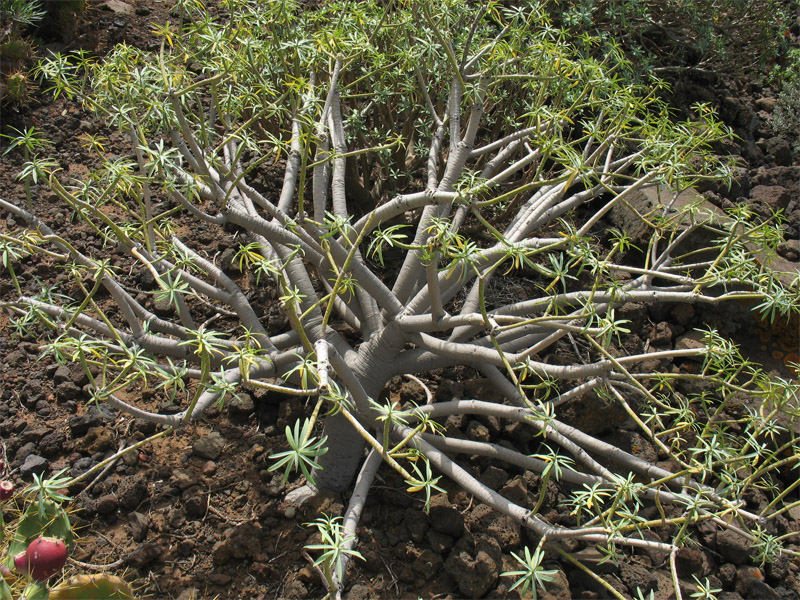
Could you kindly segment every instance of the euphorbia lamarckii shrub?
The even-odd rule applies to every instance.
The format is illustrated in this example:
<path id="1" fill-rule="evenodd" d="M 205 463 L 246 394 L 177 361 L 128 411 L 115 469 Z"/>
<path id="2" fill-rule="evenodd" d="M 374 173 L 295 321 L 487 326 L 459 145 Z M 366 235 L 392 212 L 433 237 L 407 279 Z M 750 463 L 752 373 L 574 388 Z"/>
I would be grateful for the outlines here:
<path id="1" fill-rule="evenodd" d="M 640 547 L 672 552 L 687 542 L 692 524 L 705 519 L 745 535 L 768 561 L 782 549 L 765 524 L 788 496 L 779 475 L 793 464 L 773 449 L 797 456 L 794 434 L 780 419 L 796 402 L 796 384 L 768 377 L 710 328 L 695 347 L 640 353 L 621 350 L 630 325 L 617 316 L 622 305 L 705 304 L 747 299 L 773 320 L 797 310 L 797 287 L 769 270 L 769 255 L 781 238 L 778 220 L 759 220 L 743 207 L 720 217 L 697 203 L 674 203 L 674 194 L 700 179 L 728 177 L 728 165 L 709 150 L 727 134 L 708 106 L 698 105 L 691 119 L 677 123 L 658 99 L 659 84 L 630 88 L 623 57 L 612 52 L 601 63 L 580 53 L 535 2 L 522 8 L 451 1 L 327 3 L 309 10 L 290 2 L 227 2 L 229 15 L 213 19 L 195 2 L 181 2 L 181 30 L 164 26 L 158 53 L 121 46 L 101 61 L 78 55 L 56 55 L 39 66 L 53 94 L 72 98 L 131 138 L 130 156 L 109 156 L 100 140 L 88 138 L 100 165 L 78 181 L 45 156 L 44 142 L 27 130 L 32 156 L 20 177 L 50 188 L 97 243 L 78 249 L 65 232 L 8 198 L 0 206 L 26 227 L 1 236 L 18 297 L 6 299 L 19 331 L 40 323 L 49 354 L 85 367 L 94 400 L 170 428 L 180 428 L 243 388 L 311 401 L 308 417 L 287 428 L 287 450 L 273 456 L 273 468 L 304 476 L 312 490 L 354 488 L 342 522 L 329 515 L 316 522 L 324 542 L 312 547 L 332 594 L 341 586 L 347 557 L 356 554 L 354 531 L 377 466 L 387 462 L 427 504 L 447 476 L 479 501 L 513 518 L 541 542 L 512 575 L 525 590 L 549 580 L 541 559 L 567 537 L 617 553 Z M 458 457 L 483 456 L 540 475 L 543 492 L 554 481 L 570 499 L 572 526 L 550 523 L 540 512 L 543 498 L 518 505 L 477 480 Z M 665 470 L 563 422 L 560 411 L 586 395 L 615 403 L 674 469 Z M 385 387 L 395 378 L 417 378 L 452 367 L 470 368 L 494 390 L 490 397 L 430 399 L 420 407 L 386 400 Z M 451 415 L 487 415 L 527 431 L 525 452 L 510 440 L 480 441 L 446 436 L 442 424 Z M 64 266 L 67 277 L 61 288 L 33 297 L 17 265 L 35 251 Z M 129 392 L 146 386 L 180 404 L 180 412 L 160 415 L 131 402 Z M 740 435 L 728 435 L 726 405 L 739 393 L 753 394 L 763 408 L 737 421 Z M 745 510 L 741 495 L 767 481 L 774 500 L 761 515 Z M 635 238 L 608 225 L 611 212 L 625 209 L 648 234 Z M 701 397 L 683 396 L 672 385 L 677 378 L 710 381 Z M 692 358 L 695 370 L 652 372 L 638 365 Z M 237 241 L 219 257 L 190 231 Z M 644 211 L 632 200 L 657 185 L 663 200 Z M 558 342 L 577 349 L 573 363 L 550 359 Z M 643 538 L 640 530 L 673 526 L 668 542 Z M 264 184 L 276 164 L 284 167 L 280 192 Z M 637 514 L 655 505 L 662 517 L 648 522 Z"/>

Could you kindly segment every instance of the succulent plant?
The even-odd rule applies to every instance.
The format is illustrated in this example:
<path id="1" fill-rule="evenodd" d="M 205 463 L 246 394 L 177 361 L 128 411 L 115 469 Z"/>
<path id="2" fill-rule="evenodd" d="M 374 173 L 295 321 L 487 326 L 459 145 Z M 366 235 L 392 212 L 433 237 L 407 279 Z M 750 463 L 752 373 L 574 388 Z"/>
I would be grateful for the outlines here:
<path id="1" fill-rule="evenodd" d="M 24 39 L 10 39 L 0 45 L 0 58 L 5 62 L 18 62 L 29 61 L 33 59 L 34 52 L 31 43 Z"/>
<path id="2" fill-rule="evenodd" d="M 30 41 L 25 37 L 25 32 L 28 27 L 40 21 L 45 14 L 41 9 L 39 2 L 31 1 L 10 0 L 9 2 L 0 2 L 0 101 L 19 105 L 28 99 L 31 85 L 27 72 L 30 67 L 34 57 L 34 48 Z"/>
<path id="3" fill-rule="evenodd" d="M 2 88 L 3 99 L 16 104 L 21 104 L 30 97 L 30 91 L 31 83 L 26 73 L 22 72 L 16 72 L 9 75 L 6 79 Z"/>
<path id="4" fill-rule="evenodd" d="M 119 577 L 104 573 L 94 575 L 82 574 L 71 577 L 68 581 L 62 583 L 51 590 L 49 600 L 80 600 L 88 598 L 95 600 L 128 600 L 133 598 L 133 592 L 129 584 Z"/>
<path id="5" fill-rule="evenodd" d="M 13 496 L 15 489 L 13 482 L 6 480 L 2 480 L 0 483 L 0 501 L 4 501 L 7 500 Z"/>
<path id="6" fill-rule="evenodd" d="M 27 571 L 33 579 L 40 580 L 46 580 L 61 571 L 66 563 L 67 555 L 67 547 L 63 540 L 47 537 L 39 537 L 32 541 L 29 545 L 26 552 L 27 567 Z M 17 557 L 15 555 L 15 564 L 19 570 L 17 562 Z"/>
<path id="7" fill-rule="evenodd" d="M 21 551 L 13 556 L 13 561 L 16 571 L 24 574 L 28 573 L 27 551 Z"/>

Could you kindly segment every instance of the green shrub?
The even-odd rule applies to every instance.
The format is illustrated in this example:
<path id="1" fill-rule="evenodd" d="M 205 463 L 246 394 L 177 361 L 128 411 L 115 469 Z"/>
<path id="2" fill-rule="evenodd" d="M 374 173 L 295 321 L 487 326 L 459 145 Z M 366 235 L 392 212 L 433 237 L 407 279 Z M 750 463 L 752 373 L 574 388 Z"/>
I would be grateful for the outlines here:
<path id="1" fill-rule="evenodd" d="M 0 0 L 0 102 L 23 104 L 28 98 L 33 85 L 28 73 L 33 55 L 33 46 L 24 34 L 28 27 L 42 20 L 45 15 L 38 0 Z"/>
<path id="2" fill-rule="evenodd" d="M 773 72 L 772 81 L 773 85 L 779 85 L 780 90 L 773 116 L 772 124 L 774 132 L 788 140 L 792 143 L 793 151 L 800 156 L 800 48 L 794 48 L 789 53 L 783 67 L 778 71 Z"/>
<path id="3" fill-rule="evenodd" d="M 691 68 L 752 73 L 753 69 L 761 69 L 769 65 L 784 48 L 783 34 L 789 20 L 798 10 L 797 0 L 580 0 L 574 1 L 552 0 L 550 4 L 561 23 L 577 36 L 590 32 L 613 44 L 621 43 L 643 74 L 652 71 L 663 73 Z"/>
<path id="4" fill-rule="evenodd" d="M 773 320 L 798 312 L 798 283 L 772 271 L 768 262 L 782 236 L 775 219 L 761 220 L 742 206 L 720 216 L 696 201 L 680 204 L 675 193 L 702 179 L 727 179 L 730 166 L 709 149 L 731 135 L 707 105 L 694 106 L 691 118 L 675 123 L 653 87 L 631 85 L 630 64 L 616 51 L 594 59 L 595 39 L 587 34 L 579 42 L 554 25 L 539 2 L 520 8 L 465 2 L 326 2 L 312 10 L 287 0 L 264 3 L 228 0 L 224 17 L 214 19 L 197 0 L 181 0 L 184 29 L 159 28 L 162 49 L 154 54 L 122 44 L 100 62 L 81 54 L 52 56 L 38 67 L 54 95 L 74 100 L 123 132 L 133 142 L 129 156 L 100 155 L 99 166 L 81 179 L 67 179 L 56 162 L 39 157 L 46 145 L 27 129 L 11 145 L 32 154 L 19 175 L 32 186 L 47 184 L 96 243 L 77 246 L 68 239 L 76 227 L 59 233 L 15 202 L 0 199 L 0 207 L 25 225 L 0 237 L 14 263 L 38 252 L 63 266 L 62 285 L 31 296 L 31 276 L 19 271 L 5 305 L 19 334 L 41 336 L 46 353 L 61 363 L 77 362 L 89 378 L 92 399 L 173 431 L 245 388 L 310 403 L 308 415 L 286 428 L 286 450 L 272 454 L 273 468 L 315 486 L 352 491 L 346 514 L 316 521 L 324 540 L 311 546 L 332 596 L 338 593 L 365 497 L 380 463 L 395 469 L 427 508 L 446 477 L 532 532 L 538 546 L 517 556 L 522 589 L 549 582 L 544 555 L 563 550 L 558 541 L 597 546 L 616 560 L 630 547 L 673 553 L 691 542 L 692 526 L 702 521 L 743 533 L 767 562 L 780 553 L 782 541 L 762 527 L 781 514 L 793 486 L 779 477 L 800 458 L 795 432 L 798 385 L 766 374 L 710 327 L 697 334 L 691 347 L 628 355 L 620 344 L 633 327 L 620 313 L 629 303 L 713 305 L 748 300 Z M 673 470 L 654 465 L 564 421 L 563 405 L 583 396 L 616 404 Z M 394 403 L 384 394 L 394 377 L 430 376 L 447 368 L 471 368 L 489 383 L 473 398 L 437 399 L 421 406 Z M 543 482 L 539 493 L 516 503 L 490 489 L 453 457 L 487 457 L 531 471 Z M 490 416 L 528 432 L 521 450 L 507 440 L 465 440 L 445 433 L 445 419 L 469 415 Z M 598 227 L 615 209 L 632 208 L 644 189 L 662 193 L 632 218 L 644 232 L 634 244 L 626 231 Z M 560 486 L 573 510 L 569 523 L 552 523 L 543 510 L 548 481 Z M 179 413 L 160 414 L 136 403 L 146 388 L 179 405 Z M 635 370 L 661 359 L 694 361 L 687 371 Z M 771 498 L 760 510 L 745 506 L 741 497 L 756 487 Z M 548 360 L 561 340 L 576 349 L 569 363 Z M 280 192 L 263 186 L 275 162 L 284 168 Z M 178 234 L 201 226 L 214 233 L 201 243 Z M 522 294 L 502 293 L 511 277 L 526 283 Z M 642 538 L 642 529 L 665 529 L 664 542 Z M 739 393 L 757 399 L 758 410 L 742 409 Z M 266 318 L 271 309 L 283 311 L 285 328 Z M 681 392 L 686 383 L 704 386 L 704 392 Z M 226 264 L 214 263 L 216 250 L 227 254 Z"/>

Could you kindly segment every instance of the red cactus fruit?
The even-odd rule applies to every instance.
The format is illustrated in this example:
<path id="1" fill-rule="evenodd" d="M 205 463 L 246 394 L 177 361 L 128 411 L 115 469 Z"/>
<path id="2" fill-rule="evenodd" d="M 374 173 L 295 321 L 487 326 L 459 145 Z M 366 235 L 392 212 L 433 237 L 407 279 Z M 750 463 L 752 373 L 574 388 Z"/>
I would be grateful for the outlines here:
<path id="1" fill-rule="evenodd" d="M 5 565 L 0 565 L 0 577 L 5 580 L 12 580 L 14 576 L 11 570 Z"/>
<path id="2" fill-rule="evenodd" d="M 59 539 L 47 537 L 39 537 L 32 541 L 27 548 L 26 555 L 29 567 L 29 572 L 32 577 L 37 580 L 46 580 L 61 571 L 66 563 L 67 555 L 67 548 L 64 542 Z"/>
<path id="3" fill-rule="evenodd" d="M 2 480 L 0 483 L 0 501 L 5 501 L 12 497 L 15 489 L 14 484 L 10 481 L 6 480 Z"/>
<path id="4" fill-rule="evenodd" d="M 24 574 L 28 574 L 28 566 L 27 551 L 22 551 L 13 556 L 13 560 L 15 568 L 19 573 Z"/>

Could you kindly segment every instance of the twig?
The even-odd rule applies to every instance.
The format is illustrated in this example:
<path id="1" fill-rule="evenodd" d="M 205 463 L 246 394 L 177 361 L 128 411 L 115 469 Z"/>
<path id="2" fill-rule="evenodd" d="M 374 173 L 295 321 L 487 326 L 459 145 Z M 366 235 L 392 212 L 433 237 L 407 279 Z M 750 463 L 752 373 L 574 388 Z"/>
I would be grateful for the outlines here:
<path id="1" fill-rule="evenodd" d="M 104 479 L 117 462 L 120 455 L 120 451 L 124 448 L 124 442 L 119 445 L 118 451 L 112 458 L 112 460 L 105 467 L 78 495 L 87 494 L 89 490 L 91 490 L 95 484 Z"/>
<path id="2" fill-rule="evenodd" d="M 405 377 L 411 380 L 420 385 L 425 393 L 426 397 L 426 404 L 429 405 L 434 403 L 434 395 L 428 387 L 422 380 L 415 376 L 411 374 L 404 374 Z"/>
<path id="3" fill-rule="evenodd" d="M 613 596 L 619 600 L 625 600 L 625 596 L 621 594 L 609 583 L 567 552 L 561 548 L 556 546 L 555 548 L 558 553 L 572 564 L 585 573 L 605 588 Z"/>
<path id="4" fill-rule="evenodd" d="M 111 563 L 103 565 L 87 563 L 78 560 L 70 557 L 69 561 L 81 568 L 84 569 L 100 572 L 117 569 L 124 564 L 125 559 L 121 558 Z"/>
<path id="5" fill-rule="evenodd" d="M 670 569 L 676 600 L 683 600 L 682 594 L 680 588 L 680 584 L 677 570 L 676 559 L 678 548 L 674 547 L 670 554 Z"/>
<path id="6" fill-rule="evenodd" d="M 82 474 L 68 481 L 63 487 L 69 488 L 86 479 L 97 471 L 104 468 L 111 463 L 116 462 L 119 458 L 128 453 L 139 448 L 148 443 L 162 436 L 172 433 L 173 428 L 168 428 L 134 444 L 120 451 L 108 458 L 102 461 Z M 88 486 L 91 487 L 94 482 Z"/>

